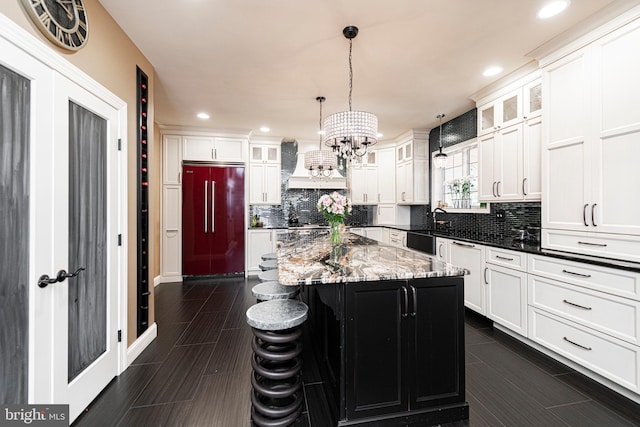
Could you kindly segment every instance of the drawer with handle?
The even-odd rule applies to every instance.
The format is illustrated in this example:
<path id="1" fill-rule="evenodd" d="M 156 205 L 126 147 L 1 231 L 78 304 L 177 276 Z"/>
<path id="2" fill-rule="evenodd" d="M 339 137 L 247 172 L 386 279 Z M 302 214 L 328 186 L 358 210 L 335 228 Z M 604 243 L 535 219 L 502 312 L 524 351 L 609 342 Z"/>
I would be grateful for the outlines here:
<path id="1" fill-rule="evenodd" d="M 529 306 L 529 338 L 555 352 L 637 393 L 639 389 L 640 349 L 635 346 L 548 313 Z"/>
<path id="2" fill-rule="evenodd" d="M 486 262 L 523 271 L 526 271 L 527 265 L 527 254 L 525 253 L 491 247 L 487 247 L 487 251 Z"/>
<path id="3" fill-rule="evenodd" d="M 528 301 L 530 305 L 540 308 L 604 333 L 624 340 L 636 345 L 640 345 L 640 306 L 639 302 L 568 284 L 532 275 L 528 276 Z"/>
<path id="4" fill-rule="evenodd" d="M 536 255 L 528 255 L 528 274 L 534 274 L 597 290 L 619 296 L 640 300 L 640 273 L 579 262 L 571 261 L 552 257 Z"/>

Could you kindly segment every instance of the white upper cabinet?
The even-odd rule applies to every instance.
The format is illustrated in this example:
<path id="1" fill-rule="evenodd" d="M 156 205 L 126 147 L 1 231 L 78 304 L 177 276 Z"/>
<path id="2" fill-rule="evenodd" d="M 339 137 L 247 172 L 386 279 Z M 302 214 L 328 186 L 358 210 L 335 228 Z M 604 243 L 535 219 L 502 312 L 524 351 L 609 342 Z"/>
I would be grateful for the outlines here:
<path id="1" fill-rule="evenodd" d="M 168 185 L 181 185 L 182 154 L 182 137 L 177 135 L 163 135 L 163 184 Z"/>
<path id="2" fill-rule="evenodd" d="M 541 200 L 541 169 L 540 154 L 542 98 L 542 85 L 538 70 L 510 84 L 504 88 L 479 100 L 478 105 L 479 177 L 479 201 L 498 202 L 529 200 Z"/>
<path id="3" fill-rule="evenodd" d="M 542 113 L 542 84 L 541 79 L 537 79 L 532 82 L 525 84 L 523 88 L 523 119 L 525 120 L 540 116 Z"/>
<path id="4" fill-rule="evenodd" d="M 378 195 L 377 202 L 381 204 L 394 204 L 396 201 L 396 189 L 395 185 L 396 181 L 396 172 L 395 151 L 393 147 L 386 148 L 377 150 L 378 174 Z"/>
<path id="5" fill-rule="evenodd" d="M 262 204 L 277 205 L 281 203 L 281 166 L 280 145 L 254 144 L 250 144 L 249 151 L 250 160 L 249 167 L 249 204 Z"/>
<path id="6" fill-rule="evenodd" d="M 403 137 L 396 146 L 396 203 L 401 204 L 422 204 L 429 203 L 429 157 L 428 132 L 424 131 L 413 130 Z"/>
<path id="7" fill-rule="evenodd" d="M 208 136 L 183 136 L 183 160 L 200 161 L 240 162 L 244 162 L 244 148 L 246 140 L 238 138 L 231 138 Z"/>
<path id="8" fill-rule="evenodd" d="M 640 62 L 634 53 L 640 46 L 640 20 L 635 20 L 599 38 L 571 53 L 543 64 L 543 86 L 545 93 L 543 132 L 543 174 L 545 178 L 542 199 L 543 247 L 548 248 L 623 259 L 635 260 L 640 250 L 640 199 L 635 194 L 640 178 L 638 163 L 640 156 L 640 85 Z"/>
<path id="9" fill-rule="evenodd" d="M 280 153 L 281 147 L 278 145 L 265 145 L 251 144 L 250 149 L 250 162 L 255 163 L 264 163 L 281 164 L 281 157 Z"/>
<path id="10" fill-rule="evenodd" d="M 522 88 L 517 88 L 493 101 L 478 107 L 478 135 L 494 132 L 522 121 Z"/>

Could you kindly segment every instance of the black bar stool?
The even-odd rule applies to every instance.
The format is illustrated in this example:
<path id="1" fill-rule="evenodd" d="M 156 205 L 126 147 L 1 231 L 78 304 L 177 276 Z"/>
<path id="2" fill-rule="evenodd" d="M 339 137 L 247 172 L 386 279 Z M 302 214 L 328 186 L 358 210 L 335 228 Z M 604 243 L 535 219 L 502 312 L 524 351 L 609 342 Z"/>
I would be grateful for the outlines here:
<path id="1" fill-rule="evenodd" d="M 289 299 L 277 299 L 263 302 L 252 306 L 246 312 L 247 322 L 252 328 L 254 336 L 252 343 L 253 354 L 252 359 L 253 372 L 251 378 L 252 388 L 252 409 L 251 414 L 253 423 L 259 427 L 284 427 L 294 423 L 302 411 L 303 398 L 301 370 L 302 366 L 302 344 L 300 339 L 302 332 L 301 326 L 308 316 L 308 307 L 301 301 Z"/>

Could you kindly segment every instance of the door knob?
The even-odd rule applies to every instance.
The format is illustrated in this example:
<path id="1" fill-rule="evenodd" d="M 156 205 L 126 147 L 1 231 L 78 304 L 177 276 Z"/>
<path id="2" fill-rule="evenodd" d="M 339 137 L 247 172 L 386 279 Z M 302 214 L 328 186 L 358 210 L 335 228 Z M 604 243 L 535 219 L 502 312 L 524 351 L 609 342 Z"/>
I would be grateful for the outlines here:
<path id="1" fill-rule="evenodd" d="M 38 285 L 40 288 L 44 288 L 50 284 L 61 282 L 68 278 L 72 278 L 78 276 L 81 271 L 86 269 L 82 267 L 78 269 L 73 273 L 68 273 L 63 269 L 57 273 L 56 277 L 52 278 L 45 274 L 39 277 L 38 281 Z"/>

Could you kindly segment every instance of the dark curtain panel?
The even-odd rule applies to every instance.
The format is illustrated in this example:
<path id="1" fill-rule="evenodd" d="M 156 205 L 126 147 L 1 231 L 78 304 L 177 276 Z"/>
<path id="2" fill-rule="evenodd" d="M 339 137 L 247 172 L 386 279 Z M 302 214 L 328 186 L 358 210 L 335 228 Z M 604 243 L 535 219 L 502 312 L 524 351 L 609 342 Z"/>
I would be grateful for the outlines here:
<path id="1" fill-rule="evenodd" d="M 70 279 L 66 282 L 69 287 L 69 311 L 68 380 L 71 381 L 106 350 L 107 316 L 106 304 L 107 268 L 107 229 L 106 165 L 107 121 L 79 105 L 69 102 L 69 271 L 72 272 L 81 267 L 87 269 L 74 278 Z"/>
<path id="2" fill-rule="evenodd" d="M 0 65 L 0 403 L 15 404 L 27 402 L 28 358 L 28 285 L 29 259 L 29 169 L 30 81 Z"/>

